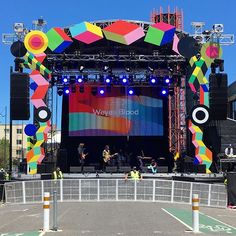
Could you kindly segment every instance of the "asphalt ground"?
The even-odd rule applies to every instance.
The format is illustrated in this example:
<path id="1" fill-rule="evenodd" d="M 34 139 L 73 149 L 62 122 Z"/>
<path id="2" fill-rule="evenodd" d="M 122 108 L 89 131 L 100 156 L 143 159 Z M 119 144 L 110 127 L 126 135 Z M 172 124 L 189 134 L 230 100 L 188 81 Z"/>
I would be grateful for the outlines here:
<path id="1" fill-rule="evenodd" d="M 0 208 L 0 236 L 21 235 L 26 235 L 30 236 L 39 235 L 58 235 L 65 236 L 63 235 L 102 236 L 111 236 L 115 235 L 134 236 L 171 235 L 175 236 L 184 235 L 194 235 L 191 231 L 191 205 L 162 203 L 138 202 L 91 202 L 69 203 L 62 203 L 58 202 L 58 220 L 59 232 L 49 232 L 43 233 L 39 231 L 43 225 L 43 208 L 42 204 L 22 205 L 2 205 Z M 223 209 L 200 207 L 200 227 L 201 235 L 236 235 L 236 210 Z M 50 226 L 52 227 L 52 210 L 51 208 Z M 221 221 L 217 223 L 214 219 Z"/>

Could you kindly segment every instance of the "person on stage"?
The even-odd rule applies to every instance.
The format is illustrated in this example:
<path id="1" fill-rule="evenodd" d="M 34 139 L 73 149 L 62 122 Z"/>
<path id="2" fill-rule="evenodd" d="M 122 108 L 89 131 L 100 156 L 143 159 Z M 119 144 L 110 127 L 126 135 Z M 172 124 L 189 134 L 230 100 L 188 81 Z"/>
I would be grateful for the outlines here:
<path id="1" fill-rule="evenodd" d="M 103 163 L 103 171 L 105 171 L 106 166 L 110 165 L 111 159 L 118 154 L 116 153 L 112 155 L 111 156 L 109 145 L 105 145 L 105 147 L 102 153 Z"/>
<path id="2" fill-rule="evenodd" d="M 230 158 L 233 157 L 233 148 L 231 144 L 229 144 L 229 145 L 225 150 L 225 155 Z"/>
<path id="3" fill-rule="evenodd" d="M 85 144 L 84 143 L 80 143 L 77 150 L 78 150 L 79 161 L 81 166 L 81 172 L 83 172 L 84 167 L 87 155 L 89 154 L 87 153 L 86 152 Z"/>

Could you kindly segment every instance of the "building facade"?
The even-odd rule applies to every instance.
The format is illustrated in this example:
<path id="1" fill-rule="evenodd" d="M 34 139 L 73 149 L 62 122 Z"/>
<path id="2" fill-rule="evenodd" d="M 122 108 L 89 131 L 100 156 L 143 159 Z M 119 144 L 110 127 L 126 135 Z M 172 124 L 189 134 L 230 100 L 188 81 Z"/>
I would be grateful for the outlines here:
<path id="1" fill-rule="evenodd" d="M 12 158 L 18 160 L 25 158 L 27 143 L 27 137 L 25 133 L 24 132 L 25 124 L 13 124 L 12 127 Z M 10 127 L 7 123 L 7 125 L 3 124 L 0 124 L 0 139 L 5 139 L 9 141 L 10 133 Z"/>
<path id="2" fill-rule="evenodd" d="M 236 81 L 232 83 L 228 88 L 228 117 L 232 119 L 236 120 Z"/>

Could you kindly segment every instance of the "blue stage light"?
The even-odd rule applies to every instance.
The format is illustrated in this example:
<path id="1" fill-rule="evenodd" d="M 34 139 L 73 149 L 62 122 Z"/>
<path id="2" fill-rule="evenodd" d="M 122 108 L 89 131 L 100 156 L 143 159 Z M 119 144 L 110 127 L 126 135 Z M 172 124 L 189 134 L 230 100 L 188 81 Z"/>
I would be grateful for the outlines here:
<path id="1" fill-rule="evenodd" d="M 106 77 L 105 81 L 107 84 L 111 83 L 111 78 L 110 77 Z"/>
<path id="2" fill-rule="evenodd" d="M 154 84 L 156 83 L 156 78 L 152 77 L 150 81 L 153 85 Z"/>
<path id="3" fill-rule="evenodd" d="M 99 92 L 102 96 L 105 92 L 104 89 L 100 89 Z"/>
<path id="4" fill-rule="evenodd" d="M 68 78 L 67 77 L 63 77 L 63 83 L 67 83 L 68 82 Z"/>
<path id="5" fill-rule="evenodd" d="M 167 75 L 164 79 L 164 81 L 167 85 L 168 84 L 170 83 L 170 79 Z"/>
<path id="6" fill-rule="evenodd" d="M 78 83 L 82 83 L 83 82 L 82 78 L 78 78 L 77 81 Z"/>
<path id="7" fill-rule="evenodd" d="M 166 89 L 162 89 L 161 93 L 163 94 L 161 95 L 166 95 L 167 94 L 167 90 Z"/>
<path id="8" fill-rule="evenodd" d="M 129 95 L 133 95 L 134 94 L 134 90 L 133 89 L 129 89 L 128 92 Z"/>
<path id="9" fill-rule="evenodd" d="M 128 82 L 127 78 L 125 76 L 122 80 L 122 84 L 123 82 L 124 84 Z"/>
<path id="10" fill-rule="evenodd" d="M 65 94 L 69 94 L 70 92 L 69 88 L 65 88 L 64 91 Z"/>

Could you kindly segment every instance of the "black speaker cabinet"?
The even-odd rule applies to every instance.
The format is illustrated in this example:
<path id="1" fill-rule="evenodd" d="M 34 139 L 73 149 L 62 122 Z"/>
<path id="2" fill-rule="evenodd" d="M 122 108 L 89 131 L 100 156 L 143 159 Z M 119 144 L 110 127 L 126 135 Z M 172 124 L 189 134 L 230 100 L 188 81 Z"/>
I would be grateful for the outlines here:
<path id="1" fill-rule="evenodd" d="M 14 120 L 28 120 L 30 117 L 29 95 L 29 74 L 25 73 L 11 73 L 10 82 L 10 111 L 11 119 Z"/>
<path id="2" fill-rule="evenodd" d="M 236 172 L 231 172 L 227 173 L 227 184 L 228 200 L 228 205 L 231 205 L 236 206 Z"/>
<path id="3" fill-rule="evenodd" d="M 211 119 L 216 120 L 223 120 L 227 119 L 227 100 L 228 95 L 227 78 L 227 74 L 219 73 L 217 74 L 210 74 L 209 79 L 209 102 L 211 115 Z"/>

